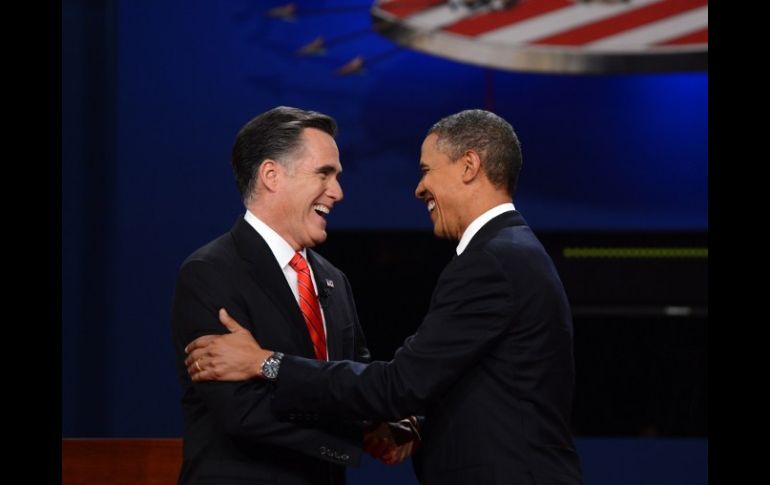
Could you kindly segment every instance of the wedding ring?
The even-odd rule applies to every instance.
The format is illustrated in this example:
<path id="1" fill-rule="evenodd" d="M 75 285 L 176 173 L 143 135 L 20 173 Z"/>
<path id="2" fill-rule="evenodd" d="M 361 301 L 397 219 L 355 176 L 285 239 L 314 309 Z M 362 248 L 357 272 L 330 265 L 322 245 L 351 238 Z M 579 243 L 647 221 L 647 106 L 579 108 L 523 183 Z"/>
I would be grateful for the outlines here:
<path id="1" fill-rule="evenodd" d="M 195 361 L 195 365 L 199 372 L 202 372 L 202 368 L 201 368 L 199 363 L 199 359 Z"/>

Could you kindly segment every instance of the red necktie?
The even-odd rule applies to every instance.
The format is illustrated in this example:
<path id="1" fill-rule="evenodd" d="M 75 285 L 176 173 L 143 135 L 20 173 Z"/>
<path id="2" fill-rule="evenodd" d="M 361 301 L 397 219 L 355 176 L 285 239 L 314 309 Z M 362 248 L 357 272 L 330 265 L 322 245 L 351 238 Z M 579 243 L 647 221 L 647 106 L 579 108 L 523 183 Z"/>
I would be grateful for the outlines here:
<path id="1" fill-rule="evenodd" d="M 299 303 L 301 311 L 303 315 L 312 341 L 317 359 L 322 360 L 327 360 L 326 339 L 323 326 L 320 307 L 315 293 L 311 278 L 309 267 L 306 261 L 298 251 L 289 263 L 292 268 L 296 271 L 298 282 Z"/>

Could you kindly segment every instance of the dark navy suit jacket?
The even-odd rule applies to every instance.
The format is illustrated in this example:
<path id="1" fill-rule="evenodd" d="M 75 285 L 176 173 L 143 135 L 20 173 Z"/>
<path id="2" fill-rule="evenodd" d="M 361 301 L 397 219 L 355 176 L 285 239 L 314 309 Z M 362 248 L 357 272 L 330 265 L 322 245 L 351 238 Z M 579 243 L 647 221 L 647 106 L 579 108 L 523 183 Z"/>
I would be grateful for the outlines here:
<path id="1" fill-rule="evenodd" d="M 196 251 L 183 264 L 179 273 L 172 309 L 172 328 L 180 381 L 183 389 L 182 405 L 184 412 L 184 457 L 179 484 L 256 484 L 327 485 L 345 483 L 345 465 L 359 463 L 362 439 L 360 423 L 306 419 L 299 423 L 280 422 L 271 410 L 269 385 L 263 381 L 191 383 L 184 364 L 184 347 L 198 336 L 228 332 L 218 319 L 218 310 L 223 307 L 262 344 L 313 359 L 313 347 L 302 314 L 282 271 L 265 241 L 241 216 L 230 231 Z M 308 250 L 308 259 L 313 271 L 327 327 L 327 342 L 330 359 L 369 360 L 369 354 L 359 323 L 350 287 L 345 275 L 315 252 Z"/>
<path id="2" fill-rule="evenodd" d="M 350 362 L 320 362 L 287 355 L 280 368 L 273 405 L 277 413 L 291 417 L 301 413 L 314 412 L 346 417 L 395 419 L 414 414 L 424 414 L 420 452 L 414 459 L 415 470 L 420 483 L 432 485 L 582 484 L 580 465 L 569 429 L 574 387 L 573 335 L 570 308 L 563 287 L 550 257 L 517 210 L 496 216 L 479 230 L 463 253 L 450 261 L 440 276 L 432 296 L 430 309 L 414 335 L 407 339 L 390 362 L 375 362 L 368 365 Z M 285 350 L 265 344 L 266 349 Z M 396 292 L 389 301 L 399 300 Z"/>

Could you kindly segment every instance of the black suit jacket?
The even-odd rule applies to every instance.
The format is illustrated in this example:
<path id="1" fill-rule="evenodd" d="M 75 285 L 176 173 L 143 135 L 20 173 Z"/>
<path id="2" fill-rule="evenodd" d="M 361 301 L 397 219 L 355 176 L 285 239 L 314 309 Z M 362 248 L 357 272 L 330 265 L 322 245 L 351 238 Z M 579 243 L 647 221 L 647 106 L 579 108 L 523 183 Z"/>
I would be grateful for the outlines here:
<path id="1" fill-rule="evenodd" d="M 279 373 L 273 405 L 276 412 L 292 414 L 311 411 L 351 417 L 393 419 L 424 412 L 423 443 L 413 465 L 422 484 L 450 485 L 581 484 L 581 471 L 569 426 L 573 396 L 574 378 L 571 312 L 563 287 L 551 260 L 518 211 L 503 213 L 484 225 L 461 255 L 454 258 L 442 272 L 433 293 L 429 311 L 414 335 L 408 338 L 390 362 L 375 362 L 369 365 L 346 362 L 321 363 L 292 356 L 285 357 Z"/>
<path id="2" fill-rule="evenodd" d="M 361 425 L 351 422 L 326 422 L 312 416 L 294 423 L 280 422 L 271 411 L 269 385 L 263 381 L 191 383 L 184 365 L 184 347 L 198 336 L 228 332 L 218 320 L 218 309 L 223 307 L 267 348 L 279 348 L 296 355 L 314 358 L 313 346 L 300 310 L 282 271 L 264 239 L 241 216 L 229 232 L 196 251 L 183 264 L 179 273 L 172 307 L 172 328 L 180 381 L 183 389 L 182 405 L 184 412 L 184 460 L 179 479 L 179 484 L 268 484 L 327 485 L 344 483 L 346 464 L 356 465 L 360 461 Z M 316 253 L 308 249 L 308 259 L 313 270 L 326 323 L 329 359 L 369 360 L 369 355 L 359 323 L 350 287 L 345 275 Z"/>

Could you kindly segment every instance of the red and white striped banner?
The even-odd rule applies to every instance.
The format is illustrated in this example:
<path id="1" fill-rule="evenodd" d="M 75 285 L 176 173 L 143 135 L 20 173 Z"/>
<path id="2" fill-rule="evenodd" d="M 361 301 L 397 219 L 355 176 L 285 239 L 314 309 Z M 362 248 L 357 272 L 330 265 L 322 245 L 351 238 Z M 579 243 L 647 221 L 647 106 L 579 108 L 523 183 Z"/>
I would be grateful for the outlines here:
<path id="1" fill-rule="evenodd" d="M 708 33 L 708 0 L 638 0 L 616 1 L 540 0 L 497 1 L 382 0 L 373 5 L 372 12 L 376 29 L 398 42 L 420 50 L 457 60 L 499 68 L 559 72 L 620 72 L 707 69 Z"/>

